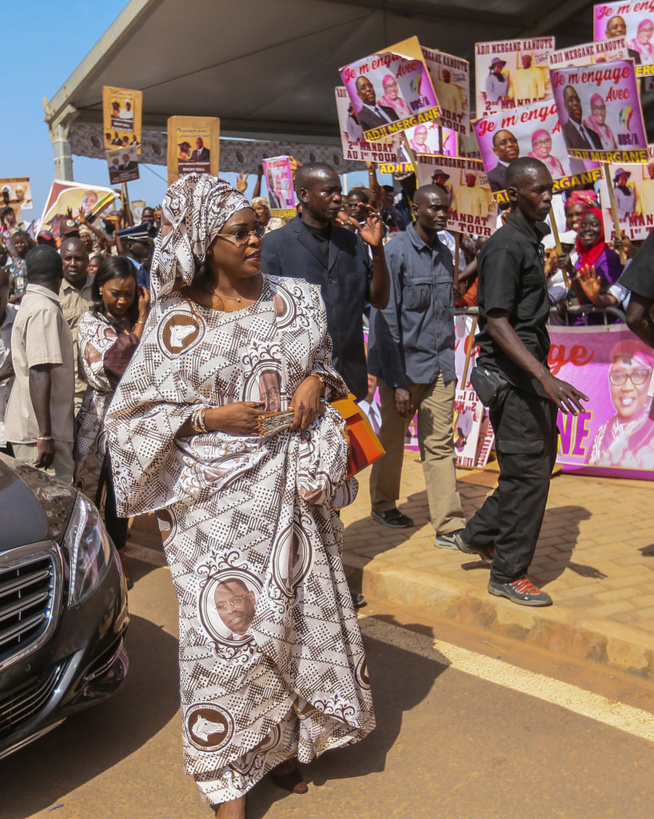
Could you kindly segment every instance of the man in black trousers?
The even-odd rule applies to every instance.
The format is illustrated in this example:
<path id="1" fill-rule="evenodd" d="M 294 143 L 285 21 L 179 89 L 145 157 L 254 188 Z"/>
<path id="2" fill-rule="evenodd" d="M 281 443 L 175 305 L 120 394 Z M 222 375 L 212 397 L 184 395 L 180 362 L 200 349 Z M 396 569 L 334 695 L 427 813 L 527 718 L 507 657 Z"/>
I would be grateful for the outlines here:
<path id="1" fill-rule="evenodd" d="M 500 471 L 498 487 L 454 540 L 461 552 L 479 554 L 492 561 L 488 592 L 526 606 L 548 606 L 552 598 L 526 578 L 542 525 L 557 446 L 556 409 L 575 414 L 584 409 L 581 400 L 588 400 L 577 388 L 553 376 L 546 365 L 550 344 L 546 324 L 550 312 L 541 227 L 551 208 L 553 180 L 546 166 L 535 158 L 523 157 L 510 162 L 505 181 L 512 209 L 504 226 L 493 235 L 479 253 L 479 361 L 480 374 L 486 369 L 492 377 L 485 383 L 498 386 L 493 397 L 488 399 Z"/>

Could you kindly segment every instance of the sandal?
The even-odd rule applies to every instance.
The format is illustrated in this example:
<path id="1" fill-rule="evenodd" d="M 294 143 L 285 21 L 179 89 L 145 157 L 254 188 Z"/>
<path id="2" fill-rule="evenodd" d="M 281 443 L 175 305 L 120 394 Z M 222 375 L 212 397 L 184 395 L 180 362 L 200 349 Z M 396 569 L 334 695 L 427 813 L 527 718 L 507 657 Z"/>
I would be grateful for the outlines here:
<path id="1" fill-rule="evenodd" d="M 305 794 L 308 790 L 308 786 L 305 780 L 299 767 L 295 765 L 292 771 L 285 773 L 276 772 L 279 766 L 270 772 L 273 783 L 279 787 L 292 793 L 299 794 Z"/>

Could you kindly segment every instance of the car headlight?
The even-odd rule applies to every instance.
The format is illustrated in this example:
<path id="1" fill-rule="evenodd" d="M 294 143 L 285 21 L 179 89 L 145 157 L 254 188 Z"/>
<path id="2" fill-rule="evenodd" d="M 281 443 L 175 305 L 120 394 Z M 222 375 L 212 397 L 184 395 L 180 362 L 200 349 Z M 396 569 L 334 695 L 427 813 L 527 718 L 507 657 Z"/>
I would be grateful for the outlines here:
<path id="1" fill-rule="evenodd" d="M 69 606 L 79 604 L 90 595 L 105 573 L 109 565 L 111 557 L 111 543 L 98 512 L 91 502 L 79 493 L 62 543 L 69 550 L 70 579 L 69 598 Z"/>

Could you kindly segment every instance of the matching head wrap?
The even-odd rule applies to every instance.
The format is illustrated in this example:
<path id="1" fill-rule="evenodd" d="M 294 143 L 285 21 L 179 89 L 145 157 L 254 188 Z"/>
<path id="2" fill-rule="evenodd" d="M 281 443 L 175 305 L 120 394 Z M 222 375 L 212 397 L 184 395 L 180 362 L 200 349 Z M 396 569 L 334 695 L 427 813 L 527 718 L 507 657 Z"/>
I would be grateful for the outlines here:
<path id="1" fill-rule="evenodd" d="M 173 291 L 178 278 L 189 286 L 204 262 L 211 242 L 235 212 L 250 207 L 248 199 L 224 180 L 207 174 L 192 173 L 181 177 L 169 187 L 162 205 L 161 229 L 155 241 L 155 248 L 151 268 L 151 282 L 153 301 Z"/>

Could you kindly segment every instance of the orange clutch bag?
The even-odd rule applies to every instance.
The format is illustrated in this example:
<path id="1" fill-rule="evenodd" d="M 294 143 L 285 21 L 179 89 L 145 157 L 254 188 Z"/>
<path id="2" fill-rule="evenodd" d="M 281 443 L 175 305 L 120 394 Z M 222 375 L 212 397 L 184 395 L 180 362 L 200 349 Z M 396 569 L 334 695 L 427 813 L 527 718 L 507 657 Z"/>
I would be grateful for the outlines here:
<path id="1" fill-rule="evenodd" d="M 348 441 L 348 461 L 347 478 L 352 477 L 384 455 L 385 451 L 362 409 L 358 405 L 353 395 L 331 401 L 331 405 L 336 409 L 346 422 L 345 434 Z"/>

